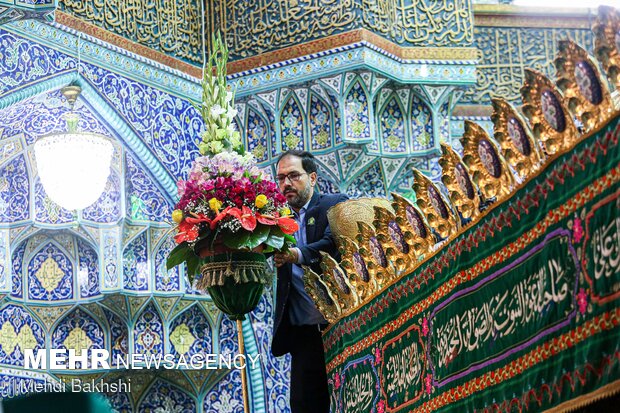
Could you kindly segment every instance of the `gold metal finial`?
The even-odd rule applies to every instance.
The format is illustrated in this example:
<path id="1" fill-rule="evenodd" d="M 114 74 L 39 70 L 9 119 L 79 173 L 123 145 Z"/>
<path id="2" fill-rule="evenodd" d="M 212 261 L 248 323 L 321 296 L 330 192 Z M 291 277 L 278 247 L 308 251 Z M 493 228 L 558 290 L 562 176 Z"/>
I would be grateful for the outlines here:
<path id="1" fill-rule="evenodd" d="M 70 85 L 62 88 L 61 91 L 62 94 L 66 99 L 69 105 L 71 110 L 73 110 L 74 105 L 82 90 L 80 86 L 74 85 Z"/>

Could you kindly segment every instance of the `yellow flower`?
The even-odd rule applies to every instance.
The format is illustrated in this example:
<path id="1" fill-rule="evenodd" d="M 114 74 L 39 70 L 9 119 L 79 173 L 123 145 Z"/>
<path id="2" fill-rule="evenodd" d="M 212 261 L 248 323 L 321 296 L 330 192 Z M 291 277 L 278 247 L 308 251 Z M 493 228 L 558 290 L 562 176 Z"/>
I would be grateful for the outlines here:
<path id="1" fill-rule="evenodd" d="M 222 204 L 218 199 L 214 197 L 209 200 L 209 205 L 211 209 L 212 210 L 217 213 L 219 213 L 219 209 L 221 208 Z"/>
<path id="2" fill-rule="evenodd" d="M 287 216 L 291 215 L 291 210 L 289 208 L 285 207 L 280 210 L 280 215 L 283 216 Z"/>
<path id="3" fill-rule="evenodd" d="M 263 206 L 267 205 L 268 201 L 267 197 L 263 194 L 259 194 L 256 198 L 255 203 L 256 207 L 260 208 L 258 209 L 265 207 Z"/>
<path id="4" fill-rule="evenodd" d="M 172 218 L 173 222 L 178 223 L 176 224 L 181 223 L 184 217 L 182 210 L 176 209 L 172 212 Z"/>

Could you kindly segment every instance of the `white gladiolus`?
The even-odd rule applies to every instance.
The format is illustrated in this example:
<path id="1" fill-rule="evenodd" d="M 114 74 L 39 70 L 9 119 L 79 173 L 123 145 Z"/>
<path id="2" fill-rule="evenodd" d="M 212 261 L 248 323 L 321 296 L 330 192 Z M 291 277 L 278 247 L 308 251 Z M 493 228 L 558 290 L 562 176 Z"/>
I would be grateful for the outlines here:
<path id="1" fill-rule="evenodd" d="M 232 108 L 231 107 L 228 111 L 227 115 L 228 119 L 232 122 L 232 121 L 237 114 L 239 112 L 236 109 Z"/>
<path id="2" fill-rule="evenodd" d="M 230 103 L 232 101 L 233 97 L 233 93 L 231 92 L 227 92 L 226 97 L 226 103 Z"/>
<path id="3" fill-rule="evenodd" d="M 226 112 L 226 110 L 219 105 L 215 104 L 217 105 L 212 106 L 210 110 L 210 114 L 213 119 L 217 119 L 218 117 Z"/>

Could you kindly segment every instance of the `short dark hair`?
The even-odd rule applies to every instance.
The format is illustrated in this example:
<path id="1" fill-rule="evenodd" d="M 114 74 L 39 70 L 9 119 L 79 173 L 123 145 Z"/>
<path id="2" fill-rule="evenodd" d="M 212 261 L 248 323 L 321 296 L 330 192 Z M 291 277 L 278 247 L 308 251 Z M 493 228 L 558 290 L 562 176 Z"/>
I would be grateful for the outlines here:
<path id="1" fill-rule="evenodd" d="M 293 156 L 301 158 L 302 163 L 302 167 L 306 173 L 310 174 L 311 173 L 319 171 L 317 165 L 314 155 L 307 151 L 299 150 L 288 150 L 279 156 L 277 160 L 276 165 L 278 165 L 283 158 L 287 156 Z"/>

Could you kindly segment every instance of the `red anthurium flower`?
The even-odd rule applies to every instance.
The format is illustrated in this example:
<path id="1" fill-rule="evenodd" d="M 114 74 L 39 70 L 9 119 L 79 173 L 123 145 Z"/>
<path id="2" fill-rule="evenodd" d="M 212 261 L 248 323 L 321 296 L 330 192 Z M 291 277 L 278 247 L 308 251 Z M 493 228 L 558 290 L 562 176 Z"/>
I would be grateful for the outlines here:
<path id="1" fill-rule="evenodd" d="M 257 222 L 256 218 L 252 210 L 246 206 L 242 206 L 242 213 L 240 219 L 241 224 L 243 228 L 249 231 L 253 231 L 256 228 Z"/>
<path id="2" fill-rule="evenodd" d="M 219 222 L 220 221 L 227 215 L 230 215 L 231 207 L 227 207 L 219 213 L 211 222 L 210 225 L 210 230 L 214 230 Z"/>
<path id="3" fill-rule="evenodd" d="M 259 223 L 270 226 L 272 225 L 276 225 L 277 222 L 276 217 L 268 215 L 256 214 L 256 217 Z"/>
<path id="4" fill-rule="evenodd" d="M 241 219 L 241 213 L 242 215 L 241 209 L 234 207 L 233 207 L 229 209 L 228 214 L 229 215 L 239 220 Z"/>
<path id="5" fill-rule="evenodd" d="M 211 220 L 206 216 L 203 214 L 194 214 L 195 217 L 186 217 L 184 220 L 190 224 L 196 225 L 200 223 L 210 223 Z"/>
<path id="6" fill-rule="evenodd" d="M 198 236 L 198 227 L 194 224 L 187 222 L 187 218 L 179 224 L 178 227 L 179 232 L 174 237 L 175 241 L 179 244 L 186 241 L 194 241 Z"/>
<path id="7" fill-rule="evenodd" d="M 297 223 L 294 219 L 285 217 L 281 217 L 277 219 L 277 223 L 281 230 L 286 234 L 290 235 L 298 231 L 299 227 Z"/>

